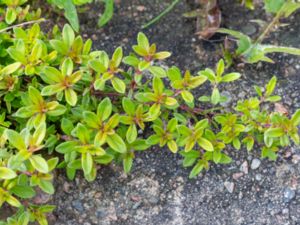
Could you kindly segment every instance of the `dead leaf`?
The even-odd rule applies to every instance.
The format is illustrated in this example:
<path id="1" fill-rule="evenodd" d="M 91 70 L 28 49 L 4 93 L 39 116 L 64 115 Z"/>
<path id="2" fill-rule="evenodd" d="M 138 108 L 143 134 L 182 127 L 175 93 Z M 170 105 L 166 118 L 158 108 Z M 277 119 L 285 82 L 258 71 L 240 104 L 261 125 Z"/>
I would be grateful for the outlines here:
<path id="1" fill-rule="evenodd" d="M 288 111 L 283 105 L 279 103 L 275 103 L 275 111 L 279 113 L 284 115 L 288 115 L 290 113 Z"/>
<path id="2" fill-rule="evenodd" d="M 144 12 L 146 9 L 146 7 L 142 5 L 138 5 L 140 6 L 137 6 L 137 11 L 142 12 Z"/>
<path id="3" fill-rule="evenodd" d="M 218 0 L 198 0 L 199 4 L 200 2 L 201 10 L 200 8 L 201 13 L 198 14 L 197 19 L 196 33 L 200 38 L 204 39 L 208 39 L 214 35 L 217 30 L 220 26 L 221 22 L 221 12 L 218 6 L 217 1 Z"/>

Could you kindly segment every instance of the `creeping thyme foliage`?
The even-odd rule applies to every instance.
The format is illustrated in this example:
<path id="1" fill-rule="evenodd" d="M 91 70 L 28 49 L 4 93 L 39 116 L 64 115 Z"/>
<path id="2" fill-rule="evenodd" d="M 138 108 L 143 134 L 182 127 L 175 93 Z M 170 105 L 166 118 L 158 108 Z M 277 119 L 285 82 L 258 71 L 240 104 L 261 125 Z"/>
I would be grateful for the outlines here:
<path id="1" fill-rule="evenodd" d="M 46 214 L 53 210 L 55 206 L 45 205 L 35 205 L 33 199 L 40 190 L 50 195 L 55 192 L 53 184 L 53 172 L 56 168 L 65 169 L 68 179 L 74 179 L 77 172 L 82 171 L 88 181 L 95 180 L 100 165 L 106 165 L 113 162 L 123 164 L 125 174 L 130 172 L 137 152 L 150 149 L 154 146 L 166 147 L 171 153 L 183 155 L 183 167 L 191 167 L 190 178 L 196 177 L 202 170 L 208 170 L 211 164 L 226 164 L 232 161 L 225 149 L 231 146 L 238 150 L 245 147 L 250 152 L 256 145 L 260 148 L 262 157 L 276 160 L 278 150 L 293 143 L 299 144 L 298 126 L 300 122 L 300 110 L 296 111 L 291 117 L 263 106 L 282 100 L 274 92 L 277 80 L 275 76 L 263 87 L 254 86 L 258 95 L 238 102 L 232 111 L 222 109 L 220 103 L 227 100 L 219 91 L 220 84 L 236 81 L 242 76 L 238 73 L 226 73 L 224 60 L 220 60 L 214 69 L 207 68 L 198 72 L 182 71 L 175 66 L 165 69 L 158 62 L 171 56 L 169 52 L 159 50 L 155 44 L 150 44 L 148 39 L 143 33 L 139 33 L 132 52 L 129 56 L 124 56 L 121 46 L 110 55 L 104 51 L 92 50 L 92 40 L 83 41 L 82 37 L 76 35 L 71 26 L 65 25 L 61 32 L 55 27 L 50 37 L 42 32 L 38 23 L 26 29 L 19 27 L 0 33 L 0 49 L 5 49 L 0 56 L 0 98 L 1 102 L 0 115 L 0 206 L 9 205 L 16 209 L 16 214 L 0 224 L 27 224 L 36 220 L 42 225 L 47 224 Z M 200 88 L 207 90 L 207 84 L 212 88 L 203 96 L 195 95 Z"/>

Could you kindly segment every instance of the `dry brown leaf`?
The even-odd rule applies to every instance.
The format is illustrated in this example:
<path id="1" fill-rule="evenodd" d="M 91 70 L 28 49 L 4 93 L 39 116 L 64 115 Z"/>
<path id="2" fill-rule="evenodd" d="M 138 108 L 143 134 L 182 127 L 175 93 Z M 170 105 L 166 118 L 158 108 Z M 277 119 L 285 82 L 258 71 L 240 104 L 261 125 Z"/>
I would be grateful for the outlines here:
<path id="1" fill-rule="evenodd" d="M 198 0 L 201 6 L 201 10 L 200 8 L 201 13 L 198 14 L 197 19 L 197 30 L 196 34 L 199 35 L 200 38 L 204 39 L 208 39 L 214 35 L 217 30 L 220 26 L 221 22 L 221 12 L 218 6 L 217 1 L 218 0 Z"/>
<path id="2" fill-rule="evenodd" d="M 287 109 L 286 110 L 286 106 L 285 108 L 281 103 L 275 103 L 275 111 L 281 114 L 288 115 L 289 113 Z"/>

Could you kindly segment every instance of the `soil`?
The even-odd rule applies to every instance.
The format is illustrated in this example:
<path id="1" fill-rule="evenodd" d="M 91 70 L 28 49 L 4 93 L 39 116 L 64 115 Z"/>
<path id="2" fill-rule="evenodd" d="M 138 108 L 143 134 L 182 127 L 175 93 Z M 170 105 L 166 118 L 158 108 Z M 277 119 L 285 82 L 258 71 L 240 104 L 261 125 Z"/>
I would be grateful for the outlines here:
<path id="1" fill-rule="evenodd" d="M 274 163 L 260 158 L 260 150 L 257 148 L 248 153 L 244 148 L 237 152 L 229 147 L 226 151 L 235 159 L 233 163 L 226 166 L 212 165 L 209 171 L 200 175 L 195 179 L 188 179 L 189 170 L 182 167 L 182 158 L 165 149 L 156 148 L 137 154 L 132 173 L 126 177 L 122 170 L 122 166 L 113 164 L 100 170 L 96 180 L 91 183 L 86 182 L 80 173 L 74 181 L 68 181 L 62 170 L 55 179 L 56 193 L 49 202 L 58 206 L 51 219 L 51 224 L 64 225 L 68 224 L 77 225 L 133 225 L 137 224 L 150 225 L 154 224 L 165 225 L 291 225 L 300 225 L 300 148 L 292 146 L 281 150 L 278 160 Z M 222 55 L 220 47 L 225 37 L 217 34 L 209 41 L 200 40 L 195 35 L 195 21 L 183 18 L 182 14 L 193 9 L 193 2 L 181 1 L 171 12 L 157 23 L 144 31 L 152 42 L 157 43 L 159 50 L 167 50 L 172 52 L 172 57 L 165 62 L 165 66 L 178 65 L 182 70 L 189 69 L 194 73 L 206 67 L 213 67 Z M 170 4 L 171 0 L 125 0 L 117 2 L 113 19 L 102 29 L 96 28 L 97 16 L 102 9 L 98 4 L 92 4 L 88 10 L 80 15 L 81 31 L 85 38 L 93 38 L 94 49 L 104 50 L 110 53 L 118 46 L 123 46 L 127 54 L 131 52 L 130 46 L 136 42 L 136 37 L 142 26 Z M 235 66 L 230 70 L 237 70 L 243 74 L 243 79 L 221 88 L 230 100 L 225 106 L 229 109 L 234 106 L 238 100 L 254 95 L 253 84 L 263 85 L 275 74 L 279 79 L 277 93 L 283 97 L 282 102 L 291 114 L 300 106 L 299 87 L 300 65 L 300 57 L 275 54 L 271 56 L 276 64 L 259 63 L 253 65 Z M 220 0 L 219 5 L 222 12 L 222 26 L 242 31 L 255 36 L 260 28 L 249 20 L 256 19 L 268 19 L 260 5 L 255 11 L 250 11 L 241 6 L 234 0 Z M 265 42 L 296 47 L 300 47 L 300 12 L 286 20 L 289 25 L 274 32 Z"/>

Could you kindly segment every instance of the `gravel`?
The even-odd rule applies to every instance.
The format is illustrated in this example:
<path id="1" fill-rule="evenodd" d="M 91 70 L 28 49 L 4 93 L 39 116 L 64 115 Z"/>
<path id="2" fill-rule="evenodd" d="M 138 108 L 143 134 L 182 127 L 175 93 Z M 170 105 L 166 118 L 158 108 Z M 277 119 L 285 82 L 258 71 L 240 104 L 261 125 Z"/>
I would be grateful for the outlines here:
<path id="1" fill-rule="evenodd" d="M 249 168 L 248 163 L 249 162 L 245 161 L 241 164 L 240 169 L 240 171 L 244 173 L 244 174 L 248 174 L 248 170 Z"/>
<path id="2" fill-rule="evenodd" d="M 234 189 L 234 184 L 235 183 L 231 182 L 226 181 L 225 183 L 224 181 L 224 185 L 227 190 L 229 193 L 233 193 Z"/>
<path id="3" fill-rule="evenodd" d="M 255 158 L 255 159 L 252 160 L 251 165 L 251 169 L 254 170 L 258 169 L 261 164 L 261 161 L 260 160 Z"/>
<path id="4" fill-rule="evenodd" d="M 296 194 L 294 190 L 293 191 L 290 187 L 286 187 L 288 188 L 285 188 L 284 192 L 283 196 L 284 194 L 284 200 L 287 204 L 288 203 L 292 200 L 294 199 Z"/>

